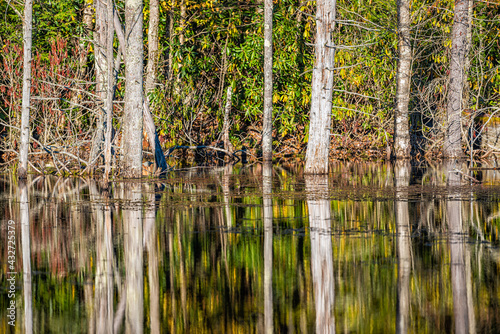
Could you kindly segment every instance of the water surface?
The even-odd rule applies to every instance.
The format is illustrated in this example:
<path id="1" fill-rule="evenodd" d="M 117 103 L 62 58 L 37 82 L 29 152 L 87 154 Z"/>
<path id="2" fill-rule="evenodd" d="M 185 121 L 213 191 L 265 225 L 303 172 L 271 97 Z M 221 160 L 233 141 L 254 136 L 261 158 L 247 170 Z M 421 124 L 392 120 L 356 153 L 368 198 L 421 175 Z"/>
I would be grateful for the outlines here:
<path id="1" fill-rule="evenodd" d="M 329 176 L 304 176 L 298 168 L 275 165 L 271 170 L 258 166 L 211 169 L 194 169 L 172 173 L 164 180 L 123 181 L 112 183 L 108 189 L 91 179 L 32 177 L 24 185 L 9 175 L 0 176 L 0 208 L 2 212 L 0 235 L 1 260 L 0 287 L 0 332 L 71 333 L 167 333 L 172 332 L 251 333 L 255 332 L 342 333 L 494 333 L 500 331 L 500 250 L 499 246 L 500 204 L 500 174 L 496 171 L 483 171 L 472 176 L 482 183 L 473 183 L 462 174 L 453 172 L 465 168 L 453 165 L 417 167 L 406 164 L 334 164 Z M 8 252 L 9 220 L 15 222 L 16 260 L 9 264 Z M 9 297 L 9 274 L 11 263 L 16 268 L 14 298 Z M 9 325 L 8 309 L 12 299 L 16 304 L 15 327 Z"/>

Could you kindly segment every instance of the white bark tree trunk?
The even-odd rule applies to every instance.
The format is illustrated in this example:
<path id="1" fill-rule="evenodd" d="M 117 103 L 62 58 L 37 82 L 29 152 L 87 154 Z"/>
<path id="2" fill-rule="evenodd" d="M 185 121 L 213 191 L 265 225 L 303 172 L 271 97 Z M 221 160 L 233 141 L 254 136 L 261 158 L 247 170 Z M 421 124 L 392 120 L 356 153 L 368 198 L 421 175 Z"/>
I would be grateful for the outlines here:
<path id="1" fill-rule="evenodd" d="M 264 0 L 264 103 L 263 118 L 262 141 L 262 150 L 264 163 L 272 161 L 272 111 L 273 79 L 272 75 L 273 59 L 273 51 L 272 47 L 273 43 L 272 39 L 273 15 L 273 0 Z"/>
<path id="2" fill-rule="evenodd" d="M 21 123 L 21 131 L 19 159 L 18 176 L 21 180 L 27 178 L 28 166 L 28 152 L 29 148 L 30 126 L 29 122 L 30 116 L 31 79 L 31 59 L 32 37 L 32 12 L 33 0 L 26 0 L 25 3 L 24 13 L 23 36 L 24 45 L 23 58 L 24 56 L 23 65 L 23 83 L 22 100 Z"/>
<path id="3" fill-rule="evenodd" d="M 126 34 L 126 47 L 125 66 L 126 72 L 125 105 L 122 126 L 122 138 L 121 142 L 123 169 L 123 174 L 127 177 L 132 177 L 139 178 L 142 174 L 142 152 L 143 118 L 143 29 L 143 4 L 142 0 L 127 0 L 125 4 Z"/>
<path id="4" fill-rule="evenodd" d="M 102 154 L 104 148 L 105 138 L 107 131 L 107 116 L 108 112 L 111 108 L 108 98 L 109 90 L 114 88 L 114 76 L 109 82 L 108 73 L 108 68 L 114 66 L 114 61 L 112 56 L 108 60 L 108 49 L 109 27 L 113 22 L 108 22 L 108 1 L 104 0 L 94 0 L 95 18 L 95 25 L 93 37 L 94 45 L 94 62 L 96 82 L 96 92 L 100 100 L 98 111 L 98 121 L 93 140 L 89 159 L 90 165 L 90 169 L 92 170 Z"/>
<path id="5" fill-rule="evenodd" d="M 457 158 L 463 156 L 461 144 L 461 119 L 462 103 L 463 83 L 465 60 L 465 55 L 468 49 L 467 44 L 468 8 L 469 0 L 455 0 L 454 21 L 452 31 L 452 42 L 449 79 L 448 99 L 447 112 L 447 126 L 445 136 L 444 148 L 443 153 L 446 158 Z"/>
<path id="6" fill-rule="evenodd" d="M 396 107 L 394 119 L 394 156 L 397 158 L 409 158 L 410 154 L 410 137 L 408 123 L 408 110 L 410 90 L 411 68 L 411 60 L 410 27 L 411 20 L 410 15 L 410 4 L 409 0 L 396 0 L 398 15 L 398 49 L 399 57 L 398 61 L 397 78 Z"/>
<path id="7" fill-rule="evenodd" d="M 148 57 L 146 75 L 146 94 L 148 94 L 154 90 L 157 77 L 158 67 L 158 59 L 159 55 L 158 44 L 159 14 L 159 0 L 150 0 L 150 5 L 148 33 Z"/>
<path id="8" fill-rule="evenodd" d="M 148 98 L 146 94 L 143 103 L 143 117 L 144 127 L 150 147 L 154 148 L 155 160 L 156 165 L 162 172 L 168 170 L 168 165 L 164 156 L 155 127 L 151 112 L 150 113 Z M 115 12 L 114 19 L 114 25 L 119 43 L 120 45 L 120 49 L 125 56 L 126 53 L 126 44 L 124 32 L 119 19 Z"/>
<path id="9" fill-rule="evenodd" d="M 332 100 L 333 75 L 335 50 L 332 38 L 335 23 L 336 5 L 336 0 L 317 0 L 316 25 L 315 60 L 312 78 L 311 109 L 310 114 L 309 139 L 306 154 L 305 174 L 324 174 L 328 172 Z"/>
<path id="10" fill-rule="evenodd" d="M 113 49 L 114 31 L 113 27 L 114 13 L 114 5 L 113 0 L 107 0 L 107 51 L 106 55 L 107 73 L 107 87 L 106 104 L 105 149 L 105 172 L 104 176 L 106 181 L 109 179 L 109 175 L 111 168 L 111 146 L 113 105 L 114 91 L 114 68 L 113 64 L 114 54 Z"/>
<path id="11" fill-rule="evenodd" d="M 229 116 L 231 111 L 232 105 L 232 88 L 230 85 L 227 89 L 226 99 L 226 103 L 224 112 L 223 131 L 223 135 L 224 149 L 228 151 L 232 151 L 233 149 L 229 139 L 229 128 L 230 118 Z"/>

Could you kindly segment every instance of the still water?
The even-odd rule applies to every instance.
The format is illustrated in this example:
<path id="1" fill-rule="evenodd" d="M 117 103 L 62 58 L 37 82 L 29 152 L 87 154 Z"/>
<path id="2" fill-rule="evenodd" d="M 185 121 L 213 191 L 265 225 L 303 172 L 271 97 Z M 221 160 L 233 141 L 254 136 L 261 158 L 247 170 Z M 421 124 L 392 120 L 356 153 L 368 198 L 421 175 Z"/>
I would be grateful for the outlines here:
<path id="1" fill-rule="evenodd" d="M 32 177 L 24 184 L 9 175 L 0 176 L 0 208 L 2 212 L 0 234 L 0 333 L 279 333 L 500 333 L 500 171 L 478 171 L 473 177 L 481 182 L 475 183 L 455 170 L 466 170 L 457 165 L 420 166 L 381 164 L 332 164 L 330 176 L 304 176 L 299 167 L 275 166 L 271 169 L 260 166 L 194 169 L 172 173 L 164 180 L 123 181 L 112 183 L 107 190 L 93 180 L 80 178 Z"/>

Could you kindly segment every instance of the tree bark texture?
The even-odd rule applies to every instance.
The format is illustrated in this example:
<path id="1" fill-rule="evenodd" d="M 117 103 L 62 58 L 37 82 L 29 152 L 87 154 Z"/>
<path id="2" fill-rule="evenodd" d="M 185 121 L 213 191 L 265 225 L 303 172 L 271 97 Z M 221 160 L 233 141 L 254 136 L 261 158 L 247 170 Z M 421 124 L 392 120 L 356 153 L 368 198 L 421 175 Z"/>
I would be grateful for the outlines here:
<path id="1" fill-rule="evenodd" d="M 469 0 L 455 0 L 454 21 L 452 31 L 452 44 L 450 64 L 449 81 L 447 108 L 447 121 L 444 146 L 444 156 L 448 158 L 454 158 L 463 156 L 461 144 L 461 119 L 462 103 L 463 83 L 465 60 L 465 55 L 468 49 L 467 44 L 468 8 L 468 4 Z"/>
<path id="2" fill-rule="evenodd" d="M 143 121 L 144 127 L 150 147 L 154 148 L 155 162 L 158 169 L 159 167 L 161 171 L 165 171 L 169 168 L 165 158 L 155 127 L 151 112 L 150 113 L 148 98 L 146 94 L 143 103 Z M 120 49 L 125 56 L 126 54 L 126 45 L 125 36 L 118 16 L 115 11 L 114 20 L 114 26 L 118 40 L 120 45 Z"/>
<path id="3" fill-rule="evenodd" d="M 410 4 L 409 0 L 396 0 L 398 15 L 398 51 L 399 57 L 398 61 L 397 78 L 396 107 L 394 118 L 394 156 L 397 158 L 408 158 L 410 155 L 410 138 L 408 122 L 410 86 L 411 72 L 411 60 L 410 27 L 411 20 L 410 15 Z"/>
<path id="4" fill-rule="evenodd" d="M 20 150 L 19 158 L 18 177 L 22 179 L 27 178 L 28 164 L 29 136 L 30 138 L 30 126 L 29 122 L 30 118 L 31 79 L 31 65 L 32 31 L 32 14 L 33 0 L 26 0 L 25 3 L 24 14 L 23 37 L 24 44 L 23 55 L 23 81 L 22 100 L 21 123 Z"/>
<path id="5" fill-rule="evenodd" d="M 311 99 L 310 122 L 306 158 L 305 173 L 312 174 L 323 174 L 328 172 L 332 102 L 333 75 L 335 50 L 334 44 L 331 38 L 335 23 L 336 0 L 317 0 L 316 25 L 315 60 L 312 78 L 312 88 Z"/>
<path id="6" fill-rule="evenodd" d="M 125 69 L 126 74 L 125 103 L 122 126 L 123 130 L 121 143 L 123 168 L 125 176 L 139 178 L 142 174 L 142 146 L 143 124 L 143 34 L 143 4 L 142 0 L 127 0 L 125 4 L 126 34 L 126 46 Z"/>
<path id="7" fill-rule="evenodd" d="M 262 141 L 262 149 L 264 162 L 272 161 L 272 116 L 273 82 L 272 70 L 273 64 L 273 43 L 272 39 L 273 15 L 273 0 L 264 0 L 264 103 L 263 118 Z"/>
<path id="8" fill-rule="evenodd" d="M 114 55 L 113 49 L 114 31 L 113 25 L 114 17 L 114 5 L 113 0 L 107 0 L 107 47 L 106 51 L 107 77 L 107 87 L 106 104 L 105 149 L 105 180 L 108 180 L 111 167 L 111 157 L 112 123 L 113 108 L 114 88 L 114 61 L 113 63 Z"/>
<path id="9" fill-rule="evenodd" d="M 146 75 L 146 94 L 150 93 L 154 90 L 157 77 L 158 68 L 159 48 L 158 44 L 159 14 L 159 0 L 150 0 L 150 4 L 148 34 L 148 57 Z"/>
<path id="10" fill-rule="evenodd" d="M 335 296 L 334 291 L 335 287 L 334 282 L 333 257 L 330 202 L 328 199 L 328 180 L 326 175 L 307 175 L 305 179 L 307 196 L 307 202 L 309 213 L 310 234 L 311 244 L 311 273 L 313 284 L 314 299 L 316 315 L 316 333 L 335 333 L 335 321 L 334 312 Z"/>
<path id="11" fill-rule="evenodd" d="M 229 117 L 232 105 L 232 88 L 230 85 L 227 89 L 226 102 L 224 113 L 223 131 L 223 135 L 224 149 L 228 151 L 232 151 L 232 146 L 229 139 L 229 127 L 230 119 Z"/>
<path id="12" fill-rule="evenodd" d="M 110 109 L 108 98 L 109 89 L 114 87 L 114 76 L 109 82 L 108 73 L 108 68 L 114 66 L 114 61 L 113 56 L 108 61 L 108 43 L 110 22 L 108 16 L 108 0 L 94 0 L 95 18 L 95 22 L 93 38 L 94 44 L 94 62 L 96 82 L 96 91 L 100 101 L 98 112 L 98 121 L 93 140 L 89 160 L 91 169 L 97 162 L 102 153 L 105 140 L 107 121 L 107 114 Z"/>

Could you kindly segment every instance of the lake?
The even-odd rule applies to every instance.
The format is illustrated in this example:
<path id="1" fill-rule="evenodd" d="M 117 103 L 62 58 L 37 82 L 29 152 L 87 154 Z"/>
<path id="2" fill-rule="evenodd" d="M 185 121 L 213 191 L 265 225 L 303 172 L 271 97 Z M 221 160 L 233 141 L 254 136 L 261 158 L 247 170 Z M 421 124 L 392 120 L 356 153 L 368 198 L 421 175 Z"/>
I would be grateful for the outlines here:
<path id="1" fill-rule="evenodd" d="M 212 168 L 196 168 L 172 172 L 164 179 L 111 182 L 107 188 L 94 179 L 30 176 L 27 182 L 20 182 L 11 175 L 0 175 L 0 205 L 1 215 L 0 333 L 263 333 L 500 333 L 500 170 L 483 170 L 471 175 L 464 164 L 411 165 L 407 163 L 334 163 L 328 176 L 306 176 L 300 167 L 281 165 L 269 168 L 259 165 Z"/>

